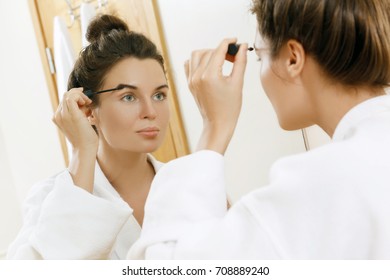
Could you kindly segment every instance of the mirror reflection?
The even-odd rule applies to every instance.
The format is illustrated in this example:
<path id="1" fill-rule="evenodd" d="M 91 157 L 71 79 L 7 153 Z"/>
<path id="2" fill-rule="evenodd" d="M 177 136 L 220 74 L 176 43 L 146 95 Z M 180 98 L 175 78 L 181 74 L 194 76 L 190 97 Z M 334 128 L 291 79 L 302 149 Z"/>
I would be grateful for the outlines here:
<path id="1" fill-rule="evenodd" d="M 202 126 L 202 122 L 198 109 L 188 88 L 183 65 L 194 49 L 213 48 L 225 37 L 236 37 L 238 42 L 255 43 L 256 19 L 248 12 L 250 0 L 245 1 L 223 0 L 194 0 L 180 1 L 172 0 L 128 1 L 120 0 L 98 1 L 69 1 L 32 0 L 1 2 L 2 23 L 14 26 L 21 33 L 6 29 L 6 36 L 12 43 L 1 46 L 1 54 L 9 53 L 13 56 L 5 57 L 1 76 L 6 78 L 0 102 L 0 150 L 1 220 L 2 234 L 0 242 L 1 259 L 5 257 L 8 247 L 22 227 L 22 205 L 35 183 L 63 171 L 72 160 L 72 145 L 57 128 L 51 120 L 68 89 L 68 78 L 80 51 L 90 43 L 84 38 L 90 21 L 99 13 L 114 14 L 123 19 L 131 30 L 145 34 L 157 47 L 165 59 L 166 81 L 169 92 L 170 122 L 160 149 L 153 151 L 152 155 L 157 161 L 164 162 L 187 154 L 195 150 Z M 328 137 L 315 126 L 302 131 L 286 132 L 281 129 L 271 105 L 264 92 L 253 90 L 260 89 L 259 64 L 253 51 L 248 56 L 242 111 L 235 134 L 226 154 L 226 173 L 227 189 L 230 205 L 256 187 L 267 184 L 270 165 L 283 156 L 302 152 L 328 142 Z M 155 91 L 162 81 L 151 89 L 144 89 L 155 98 L 159 92 Z M 135 81 L 118 81 L 105 85 L 101 90 L 114 87 L 119 83 Z M 140 226 L 142 222 L 142 213 L 134 219 Z M 225 62 L 224 71 L 229 72 L 232 64 Z"/>

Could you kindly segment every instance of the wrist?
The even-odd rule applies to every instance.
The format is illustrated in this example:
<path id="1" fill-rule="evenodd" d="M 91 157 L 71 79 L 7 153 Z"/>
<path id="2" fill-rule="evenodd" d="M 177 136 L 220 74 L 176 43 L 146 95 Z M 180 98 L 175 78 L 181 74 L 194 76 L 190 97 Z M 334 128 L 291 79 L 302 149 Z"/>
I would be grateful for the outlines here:
<path id="1" fill-rule="evenodd" d="M 203 150 L 205 149 L 214 151 L 224 155 L 227 148 L 234 133 L 235 126 L 228 126 L 224 123 L 215 123 L 206 122 L 204 126 L 201 137 L 198 144 L 197 150 Z"/>
<path id="2" fill-rule="evenodd" d="M 92 193 L 93 189 L 94 174 L 95 168 L 97 149 L 93 149 L 93 147 L 89 147 L 88 149 L 73 148 L 72 152 L 72 156 L 71 160 L 69 164 L 68 170 L 71 175 L 75 185 L 84 189 L 91 193 Z"/>
<path id="3" fill-rule="evenodd" d="M 96 158 L 98 147 L 97 145 L 88 145 L 88 146 L 81 147 L 83 146 L 76 147 L 72 147 L 72 157 L 75 158 L 73 157 L 91 158 L 91 157 Z"/>

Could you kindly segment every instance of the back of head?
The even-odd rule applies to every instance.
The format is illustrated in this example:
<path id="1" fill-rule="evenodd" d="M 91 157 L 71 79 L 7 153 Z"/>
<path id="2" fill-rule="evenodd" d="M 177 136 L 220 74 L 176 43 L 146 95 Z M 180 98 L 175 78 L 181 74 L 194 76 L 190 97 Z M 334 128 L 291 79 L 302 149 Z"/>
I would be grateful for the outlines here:
<path id="1" fill-rule="evenodd" d="M 269 43 L 273 57 L 277 56 L 281 47 L 290 39 L 294 39 L 301 43 L 307 54 L 312 56 L 316 60 L 328 77 L 335 81 L 346 85 L 382 87 L 390 85 L 390 0 L 253 0 L 252 12 L 256 14 L 260 34 Z"/>
<path id="2" fill-rule="evenodd" d="M 104 78 L 107 73 L 116 63 L 125 58 L 129 57 L 133 57 L 141 59 L 155 59 L 161 66 L 164 70 L 164 62 L 163 58 L 157 49 L 154 43 L 142 34 L 130 31 L 124 21 L 117 17 L 112 15 L 98 15 L 89 25 L 86 36 L 90 44 L 86 48 L 82 50 L 71 74 L 68 81 L 68 90 L 75 87 L 81 87 L 95 91 L 99 90 L 103 84 Z M 98 105 L 98 95 L 94 95 L 92 99 L 95 105 Z"/>

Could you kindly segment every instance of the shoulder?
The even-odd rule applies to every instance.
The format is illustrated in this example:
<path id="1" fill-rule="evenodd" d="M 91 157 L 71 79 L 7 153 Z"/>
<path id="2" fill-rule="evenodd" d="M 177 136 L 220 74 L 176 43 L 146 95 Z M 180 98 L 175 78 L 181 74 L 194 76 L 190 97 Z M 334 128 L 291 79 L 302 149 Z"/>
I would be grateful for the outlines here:
<path id="1" fill-rule="evenodd" d="M 381 122 L 364 122 L 355 127 L 348 136 L 341 140 L 333 141 L 328 144 L 304 153 L 283 158 L 277 161 L 272 167 L 270 173 L 270 184 L 281 183 L 284 185 L 314 188 L 319 188 L 324 187 L 328 189 L 353 188 L 366 186 L 372 178 L 376 178 L 382 184 L 386 183 L 387 179 L 386 174 L 390 168 L 390 150 L 388 142 L 390 138 L 390 128 L 384 128 Z"/>
<path id="2" fill-rule="evenodd" d="M 365 169 L 365 162 L 361 159 L 367 156 L 361 151 L 362 147 L 359 145 L 355 145 L 348 140 L 339 142 L 332 142 L 326 145 L 307 152 L 283 158 L 274 163 L 270 171 L 270 184 L 275 185 L 283 185 L 291 187 L 295 186 L 301 189 L 307 187 L 312 189 L 318 187 L 328 187 L 330 184 L 335 186 L 348 179 L 353 181 L 357 178 L 356 169 Z"/>

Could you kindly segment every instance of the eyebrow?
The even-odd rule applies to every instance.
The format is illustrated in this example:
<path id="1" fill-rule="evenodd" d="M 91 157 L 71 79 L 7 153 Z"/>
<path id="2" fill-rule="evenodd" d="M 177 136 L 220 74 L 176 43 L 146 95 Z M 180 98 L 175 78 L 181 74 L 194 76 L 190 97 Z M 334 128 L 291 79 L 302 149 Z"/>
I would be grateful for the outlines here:
<path id="1" fill-rule="evenodd" d="M 128 88 L 136 90 L 138 90 L 138 87 L 133 85 L 127 84 L 120 84 L 115 88 L 111 90 L 120 90 L 124 88 Z M 161 85 L 155 88 L 155 90 L 159 90 L 165 88 L 169 88 L 167 84 L 162 84 L 164 85 Z"/>

